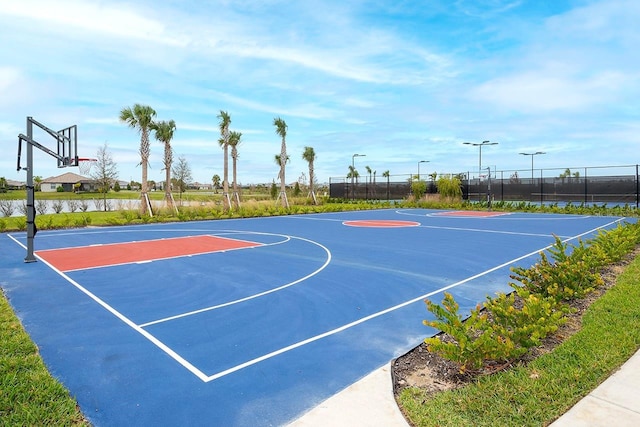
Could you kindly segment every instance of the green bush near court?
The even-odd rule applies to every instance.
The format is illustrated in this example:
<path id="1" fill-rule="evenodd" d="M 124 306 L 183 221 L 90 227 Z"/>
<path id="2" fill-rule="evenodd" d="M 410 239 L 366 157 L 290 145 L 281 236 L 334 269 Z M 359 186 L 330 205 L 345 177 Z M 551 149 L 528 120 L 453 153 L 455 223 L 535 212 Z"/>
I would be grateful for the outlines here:
<path id="1" fill-rule="evenodd" d="M 640 348 L 640 257 L 636 257 L 613 286 L 589 308 L 582 320 L 582 329 L 552 352 L 537 359 L 528 365 L 518 366 L 494 375 L 478 376 L 472 384 L 460 389 L 439 393 L 432 397 L 426 396 L 422 390 L 409 388 L 402 391 L 397 399 L 411 423 L 417 426 L 458 426 L 463 425 L 494 426 L 546 425 L 561 415 L 604 380 Z M 518 357 L 517 346 L 504 347 L 519 327 L 524 327 L 528 338 L 540 332 L 540 336 L 554 330 L 562 313 L 565 301 L 582 295 L 573 284 L 558 292 L 558 279 L 554 274 L 563 272 L 570 263 L 579 266 L 581 273 L 574 267 L 564 279 L 578 281 L 586 290 L 593 285 L 594 270 L 619 260 L 640 243 L 640 225 L 636 223 L 598 234 L 592 241 L 592 248 L 580 245 L 570 254 L 557 241 L 553 255 L 556 262 L 565 263 L 563 267 L 540 263 L 528 270 L 518 269 L 513 277 L 521 281 L 525 286 L 514 286 L 517 292 L 527 287 L 529 280 L 546 281 L 548 289 L 555 287 L 551 294 L 535 294 L 537 301 L 548 301 L 546 317 L 523 323 L 501 321 L 498 329 L 507 339 L 495 340 L 496 335 L 490 333 L 484 337 L 479 331 L 495 331 L 479 311 L 474 311 L 469 324 L 465 326 L 457 314 L 457 306 L 452 298 L 445 298 L 444 308 L 432 303 L 429 308 L 440 319 L 431 326 L 441 326 L 447 332 L 452 332 L 458 340 L 457 345 L 439 345 L 434 337 L 427 339 L 433 346 L 433 350 L 465 367 L 478 368 L 486 359 Z M 502 295 L 484 304 L 499 317 L 512 317 L 526 308 L 516 310 L 494 302 L 507 297 Z M 508 332 L 502 327 L 505 323 L 515 326 Z M 520 348 L 537 344 L 531 341 Z M 549 273 L 552 268 L 558 269 L 557 273 Z M 527 296 L 533 289 L 528 286 Z"/>

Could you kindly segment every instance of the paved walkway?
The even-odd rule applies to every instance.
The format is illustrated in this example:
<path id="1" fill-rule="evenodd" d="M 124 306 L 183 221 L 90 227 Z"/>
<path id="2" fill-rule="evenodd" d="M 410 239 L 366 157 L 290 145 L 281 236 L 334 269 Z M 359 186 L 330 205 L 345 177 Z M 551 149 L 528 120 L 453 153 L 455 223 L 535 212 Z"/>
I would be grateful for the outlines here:
<path id="1" fill-rule="evenodd" d="M 565 414 L 553 423 L 551 427 L 580 427 L 584 426 L 595 427 L 628 427 L 635 427 L 640 426 L 640 349 L 616 372 L 593 391 L 575 405 Z"/>
<path id="2" fill-rule="evenodd" d="M 398 407 L 393 394 L 393 386 L 391 376 L 391 363 L 370 374 L 361 380 L 353 384 L 341 392 L 328 399 L 297 420 L 288 426 L 290 427 L 408 427 L 408 425 Z"/>
<path id="3" fill-rule="evenodd" d="M 397 406 L 392 392 L 391 364 L 379 369 L 336 395 L 325 401 L 299 419 L 293 422 L 289 427 L 317 427 L 330 425 L 336 427 L 409 427 Z M 640 350 L 638 350 L 621 368 L 551 425 L 551 427 L 640 427 Z"/>

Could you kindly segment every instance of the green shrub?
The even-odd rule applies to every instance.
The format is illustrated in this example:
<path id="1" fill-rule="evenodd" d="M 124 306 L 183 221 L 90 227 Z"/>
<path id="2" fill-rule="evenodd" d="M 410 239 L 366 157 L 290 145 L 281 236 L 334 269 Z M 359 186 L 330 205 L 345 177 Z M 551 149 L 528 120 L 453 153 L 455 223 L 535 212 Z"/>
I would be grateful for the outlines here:
<path id="1" fill-rule="evenodd" d="M 532 293 L 522 287 L 515 287 L 515 291 L 508 295 L 501 293 L 495 298 L 488 297 L 484 305 L 485 309 L 489 312 L 491 317 L 490 328 L 496 339 L 500 339 L 510 342 L 511 351 L 500 356 L 506 361 L 521 357 L 529 348 L 539 345 L 544 338 L 558 329 L 566 320 L 565 314 L 568 309 L 565 305 L 559 306 L 553 298 L 540 296 Z M 520 298 L 521 308 L 516 308 L 516 295 Z"/>
<path id="2" fill-rule="evenodd" d="M 551 297 L 558 303 L 575 299 L 582 298 L 599 286 L 603 285 L 603 280 L 599 273 L 590 271 L 584 261 L 575 261 L 571 259 L 562 262 L 550 263 L 545 254 L 541 253 L 541 261 L 528 270 L 517 266 L 510 269 L 513 273 L 510 277 L 519 282 L 530 292 L 546 297 Z"/>
<path id="3" fill-rule="evenodd" d="M 604 283 L 601 276 L 594 267 L 599 268 L 599 263 L 594 263 L 589 251 L 581 242 L 572 255 L 567 254 L 568 245 L 564 243 L 556 236 L 555 244 L 548 250 L 555 262 L 551 262 L 544 252 L 540 253 L 540 261 L 531 268 L 511 267 L 512 274 L 511 278 L 521 283 L 529 292 L 546 297 L 553 297 L 557 303 L 583 297 Z"/>
<path id="4" fill-rule="evenodd" d="M 413 196 L 416 201 L 422 198 L 426 192 L 427 187 L 427 183 L 425 181 L 421 180 L 413 180 L 411 183 L 411 191 Z"/>
<path id="5" fill-rule="evenodd" d="M 459 313 L 459 306 L 448 292 L 441 305 L 426 301 L 428 311 L 434 314 L 436 320 L 425 320 L 422 324 L 437 328 L 450 336 L 452 340 L 443 340 L 438 336 L 425 339 L 428 350 L 458 364 L 460 372 L 480 369 L 487 361 L 506 362 L 516 359 L 526 353 L 529 348 L 539 345 L 544 338 L 558 329 L 565 321 L 570 308 L 563 302 L 582 297 L 604 283 L 598 270 L 608 263 L 620 259 L 640 242 L 640 224 L 636 223 L 601 232 L 586 245 L 581 241 L 575 246 L 571 246 L 556 237 L 555 244 L 548 250 L 552 263 L 544 252 L 540 254 L 540 261 L 530 268 L 513 267 L 511 277 L 523 285 L 509 284 L 515 291 L 508 295 L 500 293 L 496 298 L 487 297 L 483 312 L 478 305 L 465 321 Z"/>
<path id="6" fill-rule="evenodd" d="M 16 225 L 19 231 L 25 231 L 27 227 L 26 221 L 26 217 L 20 217 L 16 219 Z"/>
<path id="7" fill-rule="evenodd" d="M 119 212 L 121 213 L 120 214 L 123 219 L 125 224 L 129 224 L 136 220 L 139 216 L 138 212 L 134 210 L 123 210 Z"/>
<path id="8" fill-rule="evenodd" d="M 437 337 L 425 338 L 428 350 L 458 364 L 461 373 L 470 370 L 476 370 L 481 368 L 486 360 L 494 353 L 494 344 L 489 334 L 485 332 L 487 319 L 486 313 L 481 314 L 479 304 L 471 313 L 470 317 L 465 320 L 459 313 L 459 306 L 450 293 L 445 293 L 444 299 L 441 306 L 426 299 L 427 309 L 435 315 L 436 320 L 424 320 L 423 324 L 440 330 L 453 338 L 454 342 L 446 342 Z"/>
<path id="9" fill-rule="evenodd" d="M 478 305 L 465 321 L 458 312 L 459 307 L 451 295 L 446 293 L 441 306 L 426 300 L 427 309 L 435 315 L 436 320 L 424 320 L 423 324 L 436 328 L 449 335 L 454 341 L 444 341 L 437 336 L 425 339 L 428 350 L 456 363 L 461 373 L 479 370 L 489 361 L 504 363 L 512 361 L 522 356 L 532 347 L 539 345 L 544 338 L 557 330 L 559 326 L 566 322 L 566 306 L 558 306 L 554 299 L 533 294 L 522 288 L 517 288 L 515 292 L 508 295 L 500 293 L 496 298 L 488 298 L 484 305 L 485 311 Z M 516 295 L 520 297 L 522 307 L 516 308 Z"/>
<path id="10" fill-rule="evenodd" d="M 438 179 L 436 183 L 437 190 L 440 195 L 444 197 L 449 197 L 458 198 L 462 197 L 462 183 L 459 177 L 455 176 L 441 175 Z"/>
<path id="11" fill-rule="evenodd" d="M 91 216 L 87 214 L 88 215 L 83 215 L 80 217 L 75 219 L 75 225 L 80 227 L 85 226 L 87 226 L 91 224 L 92 220 L 91 221 Z"/>

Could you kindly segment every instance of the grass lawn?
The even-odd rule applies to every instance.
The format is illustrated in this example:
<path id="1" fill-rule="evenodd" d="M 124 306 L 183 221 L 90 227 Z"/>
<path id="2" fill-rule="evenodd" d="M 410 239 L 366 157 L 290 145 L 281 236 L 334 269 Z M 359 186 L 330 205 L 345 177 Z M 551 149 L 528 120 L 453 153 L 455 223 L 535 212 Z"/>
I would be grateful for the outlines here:
<path id="1" fill-rule="evenodd" d="M 50 375 L 38 353 L 38 348 L 31 340 L 14 314 L 4 294 L 0 294 L 0 425 L 7 426 L 66 425 L 88 425 L 77 408 L 75 400 L 71 398 L 66 388 Z"/>

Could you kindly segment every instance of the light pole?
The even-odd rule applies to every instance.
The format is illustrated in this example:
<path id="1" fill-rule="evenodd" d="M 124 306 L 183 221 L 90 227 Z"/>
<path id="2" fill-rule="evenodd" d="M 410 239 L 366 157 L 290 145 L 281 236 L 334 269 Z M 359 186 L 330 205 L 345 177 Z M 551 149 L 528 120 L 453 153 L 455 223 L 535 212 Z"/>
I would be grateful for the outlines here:
<path id="1" fill-rule="evenodd" d="M 488 175 L 488 179 L 487 198 L 487 202 L 488 210 L 491 211 L 491 168 L 489 167 L 487 167 Z"/>
<path id="2" fill-rule="evenodd" d="M 367 156 L 364 154 L 353 154 L 352 157 L 352 164 L 351 177 L 352 195 L 352 199 L 355 198 L 355 189 L 354 185 L 355 171 L 356 173 L 355 166 L 355 158 L 358 157 L 362 157 Z"/>
<path id="3" fill-rule="evenodd" d="M 531 156 L 531 176 L 532 182 L 533 184 L 534 176 L 534 156 L 546 154 L 546 152 L 536 151 L 538 152 L 532 153 L 522 153 L 524 152 L 519 153 L 520 155 Z"/>
<path id="4" fill-rule="evenodd" d="M 479 147 L 479 162 L 478 189 L 478 193 L 480 199 L 480 177 L 482 169 L 482 147 L 486 145 L 498 145 L 497 141 L 492 143 L 488 140 L 484 140 L 486 141 L 479 143 L 464 142 L 463 144 L 468 145 L 475 146 Z"/>
<path id="5" fill-rule="evenodd" d="M 420 164 L 423 163 L 427 163 L 430 161 L 422 160 L 418 162 L 418 173 L 417 178 L 419 182 L 420 180 Z"/>
<path id="6" fill-rule="evenodd" d="M 468 145 L 475 146 L 479 147 L 479 175 L 481 174 L 482 168 L 481 164 L 482 158 L 482 147 L 486 145 L 498 145 L 497 141 L 492 143 L 490 141 L 486 140 L 484 142 L 478 143 L 465 142 L 462 144 Z"/>

